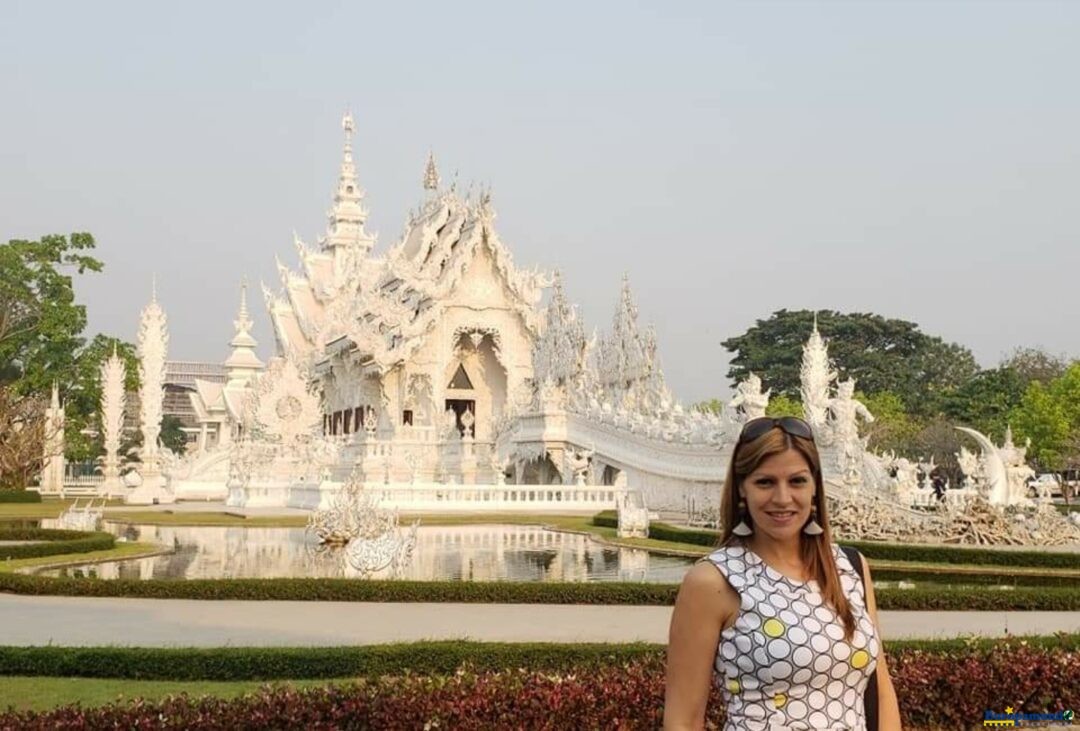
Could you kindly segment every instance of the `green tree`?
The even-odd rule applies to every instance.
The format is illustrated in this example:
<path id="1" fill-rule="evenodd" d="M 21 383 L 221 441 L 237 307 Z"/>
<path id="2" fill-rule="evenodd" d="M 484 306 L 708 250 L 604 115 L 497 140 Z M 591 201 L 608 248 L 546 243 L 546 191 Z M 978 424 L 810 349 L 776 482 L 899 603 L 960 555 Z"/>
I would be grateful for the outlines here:
<path id="1" fill-rule="evenodd" d="M 182 455 L 186 452 L 187 444 L 187 436 L 182 430 L 182 423 L 178 417 L 171 415 L 165 415 L 162 420 L 159 440 L 162 445 L 173 452 L 178 455 Z"/>
<path id="2" fill-rule="evenodd" d="M 1080 368 L 1080 363 L 1075 363 L 1046 385 L 1037 380 L 1032 381 L 1025 392 L 1021 403 L 1011 412 L 1010 417 L 1015 434 L 1020 439 L 1032 439 L 1028 455 L 1041 471 L 1059 470 L 1076 467 L 1080 462 Z"/>
<path id="3" fill-rule="evenodd" d="M 917 438 L 926 423 L 908 414 L 901 399 L 891 392 L 881 392 L 873 395 L 856 394 L 857 398 L 861 401 L 875 417 L 874 421 L 861 427 L 859 432 L 868 440 L 869 449 L 882 452 L 894 452 L 898 455 L 917 459 Z"/>
<path id="4" fill-rule="evenodd" d="M 3 472 L 8 475 L 29 475 L 36 471 L 43 448 L 44 431 L 26 432 L 27 426 L 44 419 L 43 406 L 52 384 L 57 383 L 66 394 L 66 386 L 71 382 L 78 354 L 85 342 L 81 336 L 86 324 L 85 308 L 75 303 L 71 272 L 101 271 L 102 263 L 86 253 L 94 248 L 93 238 L 87 233 L 74 233 L 69 237 L 54 234 L 35 241 L 12 240 L 0 246 L 0 387 L 6 395 L 0 401 L 0 444 L 20 444 L 19 450 L 6 450 Z M 25 476 L 14 481 L 25 483 Z M 27 434 L 38 436 L 28 441 Z"/>
<path id="5" fill-rule="evenodd" d="M 86 325 L 85 306 L 76 305 L 70 272 L 101 271 L 102 263 L 84 252 L 94 249 L 94 240 L 89 233 L 75 233 L 68 237 L 56 234 L 36 241 L 12 240 L 0 246 L 0 382 L 13 383 L 18 393 L 26 394 L 47 392 L 53 382 L 67 383 L 74 368 L 76 354 L 84 343 L 81 335 Z"/>
<path id="6" fill-rule="evenodd" d="M 1064 406 L 1050 389 L 1036 380 L 1030 384 L 1019 406 L 1014 409 L 1010 418 L 1016 437 L 1022 440 L 1031 438 L 1032 444 L 1028 451 L 1028 458 L 1035 463 L 1040 471 L 1057 470 L 1063 467 L 1066 448 L 1070 434 L 1070 422 Z"/>
<path id="7" fill-rule="evenodd" d="M 803 418 L 803 408 L 800 400 L 784 394 L 772 396 L 766 409 L 766 415 L 773 417 L 796 416 L 794 417 Z"/>
<path id="8" fill-rule="evenodd" d="M 1011 369 L 1017 373 L 1025 388 L 1032 382 L 1036 381 L 1041 383 L 1045 386 L 1063 375 L 1069 366 L 1069 362 L 1064 357 L 1051 354 L 1040 348 L 1024 347 L 1017 347 L 1002 361 L 1002 367 Z"/>
<path id="9" fill-rule="evenodd" d="M 842 313 L 825 310 L 816 313 L 819 331 L 829 342 L 830 354 L 842 377 L 854 377 L 862 391 L 869 393 L 889 392 L 898 395 L 908 412 L 927 415 L 938 412 L 941 395 L 966 383 L 978 370 L 973 355 L 965 348 L 921 332 L 915 323 L 864 313 Z M 728 374 L 734 384 L 753 372 L 758 374 L 775 396 L 784 395 L 794 398 L 799 395 L 802 347 L 812 330 L 815 313 L 808 310 L 793 311 L 779 310 L 766 320 L 759 320 L 746 332 L 721 343 L 733 354 Z"/>
<path id="10" fill-rule="evenodd" d="M 942 400 L 942 413 L 958 425 L 974 428 L 996 440 L 1003 438 L 1011 413 L 1022 401 L 1028 381 L 1012 366 L 1003 365 L 996 368 L 981 371 L 966 383 L 944 396 Z"/>

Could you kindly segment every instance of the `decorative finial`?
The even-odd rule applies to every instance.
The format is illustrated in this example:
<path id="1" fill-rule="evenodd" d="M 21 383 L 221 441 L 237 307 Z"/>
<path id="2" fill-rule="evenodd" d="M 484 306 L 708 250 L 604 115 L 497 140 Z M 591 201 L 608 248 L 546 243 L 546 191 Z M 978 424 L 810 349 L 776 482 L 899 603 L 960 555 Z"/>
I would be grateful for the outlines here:
<path id="1" fill-rule="evenodd" d="M 156 272 L 152 274 L 152 302 L 157 303 L 157 291 L 156 276 Z"/>
<path id="2" fill-rule="evenodd" d="M 347 110 L 342 120 L 342 127 L 346 137 L 347 142 L 351 141 L 351 137 L 355 131 L 355 126 L 354 119 L 350 111 Z"/>
<path id="3" fill-rule="evenodd" d="M 441 180 L 437 169 L 433 151 L 429 151 L 423 182 L 424 189 L 430 191 L 436 191 L 440 187 Z"/>
<path id="4" fill-rule="evenodd" d="M 818 314 L 816 309 L 813 314 L 813 331 L 818 333 Z"/>

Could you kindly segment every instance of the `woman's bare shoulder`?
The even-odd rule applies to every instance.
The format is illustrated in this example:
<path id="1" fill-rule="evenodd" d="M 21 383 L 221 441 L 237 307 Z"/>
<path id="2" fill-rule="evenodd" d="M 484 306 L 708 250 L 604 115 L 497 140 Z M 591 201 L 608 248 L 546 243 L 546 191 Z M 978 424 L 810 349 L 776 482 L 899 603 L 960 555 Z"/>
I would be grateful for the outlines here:
<path id="1" fill-rule="evenodd" d="M 731 586 L 721 572 L 711 561 L 703 560 L 695 564 L 685 575 L 679 592 L 680 600 L 684 599 L 702 603 L 713 608 L 720 614 L 729 615 L 738 609 L 740 602 L 738 594 Z"/>

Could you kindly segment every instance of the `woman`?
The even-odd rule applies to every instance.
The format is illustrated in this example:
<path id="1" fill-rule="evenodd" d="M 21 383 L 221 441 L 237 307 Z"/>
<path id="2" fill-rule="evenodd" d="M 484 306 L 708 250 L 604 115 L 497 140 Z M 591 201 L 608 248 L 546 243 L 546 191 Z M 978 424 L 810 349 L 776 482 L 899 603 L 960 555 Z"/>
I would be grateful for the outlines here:
<path id="1" fill-rule="evenodd" d="M 712 678 L 722 684 L 727 714 L 726 729 L 865 729 L 867 725 L 863 696 L 872 674 L 876 676 L 878 728 L 900 729 L 898 704 L 882 651 L 872 584 L 864 562 L 865 581 L 845 554 L 833 543 L 826 514 L 820 458 L 809 426 L 802 419 L 764 417 L 745 424 L 734 450 L 721 501 L 723 524 L 721 547 L 690 569 L 682 584 L 671 620 L 664 719 L 665 729 L 695 729 L 703 727 Z"/>

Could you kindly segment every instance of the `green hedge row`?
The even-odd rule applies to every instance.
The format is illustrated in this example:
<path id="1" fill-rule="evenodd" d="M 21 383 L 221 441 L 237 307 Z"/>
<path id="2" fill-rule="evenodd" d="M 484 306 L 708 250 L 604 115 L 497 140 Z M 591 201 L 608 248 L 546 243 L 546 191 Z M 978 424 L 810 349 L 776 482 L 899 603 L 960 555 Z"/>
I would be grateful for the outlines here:
<path id="1" fill-rule="evenodd" d="M 873 578 L 876 587 L 882 582 L 914 582 L 917 586 L 932 584 L 936 586 L 945 585 L 963 586 L 1074 587 L 1080 584 L 1080 576 L 1055 574 L 1027 574 L 1010 572 L 1007 568 L 991 573 L 977 572 L 960 572 L 948 571 L 946 566 L 946 570 L 939 570 L 916 568 L 873 568 Z"/>
<path id="2" fill-rule="evenodd" d="M 105 532 L 91 532 L 55 529 L 0 527 L 0 541 L 43 541 L 39 543 L 30 543 L 19 545 L 0 545 L 0 560 L 33 558 L 47 556 L 84 553 L 112 549 L 115 545 L 115 536 Z"/>
<path id="3" fill-rule="evenodd" d="M 535 672 L 588 672 L 644 657 L 663 657 L 666 646 L 641 643 L 619 644 L 481 643 L 452 641 L 407 643 L 356 647 L 204 648 L 55 647 L 0 647 L 0 676 L 86 677 L 184 681 L 221 681 L 376 677 L 391 675 L 450 675 L 467 665 L 473 672 L 498 671 L 526 668 Z M 890 655 L 916 651 L 933 654 L 983 652 L 1009 641 L 983 640 L 890 641 L 885 644 Z M 1080 650 L 1080 635 L 1061 635 L 1054 637 L 1034 637 L 1021 640 L 1030 648 Z"/>
<path id="4" fill-rule="evenodd" d="M 324 578 L 222 579 L 150 580 L 59 578 L 9 573 L 0 575 L 0 591 L 20 594 L 210 600 L 248 600 L 478 603 L 606 605 L 672 605 L 678 588 L 676 585 L 621 582 L 580 583 L 429 581 L 388 581 Z"/>
<path id="5" fill-rule="evenodd" d="M 1080 569 L 1080 554 L 1071 552 L 1057 552 L 1038 550 L 1021 550 L 885 543 L 864 541 L 843 541 L 842 545 L 856 547 L 866 558 L 893 561 L 1002 566 Z M 719 534 L 715 531 L 688 529 L 661 523 L 651 523 L 649 531 L 650 538 L 699 546 L 713 547 L 717 545 Z M 617 518 L 613 511 L 603 511 L 592 518 L 593 525 L 610 528 L 617 527 Z"/>
<path id="6" fill-rule="evenodd" d="M 174 599 L 468 603 L 611 605 L 668 606 L 673 604 L 679 587 L 671 584 L 604 582 L 598 583 L 369 581 L 336 579 L 107 580 L 47 577 L 9 573 L 0 575 L 0 591 L 20 594 Z M 987 587 L 929 587 L 910 589 L 887 588 L 875 592 L 880 609 L 997 611 L 1012 610 L 1080 611 L 1080 587 L 1021 587 L 1005 590 Z"/>
<path id="7" fill-rule="evenodd" d="M 38 503 L 42 502 L 42 498 L 39 492 L 30 490 L 0 489 L 0 503 Z"/>

